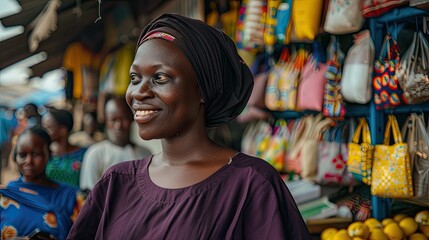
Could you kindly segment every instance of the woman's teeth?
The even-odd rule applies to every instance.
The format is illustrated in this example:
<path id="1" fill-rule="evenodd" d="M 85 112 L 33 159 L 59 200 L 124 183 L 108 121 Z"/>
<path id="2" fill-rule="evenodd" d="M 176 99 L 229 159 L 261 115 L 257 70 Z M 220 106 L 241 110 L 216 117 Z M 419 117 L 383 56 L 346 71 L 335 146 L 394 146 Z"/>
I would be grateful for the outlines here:
<path id="1" fill-rule="evenodd" d="M 136 110 L 135 116 L 143 116 L 148 115 L 155 112 L 154 110 L 138 110 L 137 112 Z"/>

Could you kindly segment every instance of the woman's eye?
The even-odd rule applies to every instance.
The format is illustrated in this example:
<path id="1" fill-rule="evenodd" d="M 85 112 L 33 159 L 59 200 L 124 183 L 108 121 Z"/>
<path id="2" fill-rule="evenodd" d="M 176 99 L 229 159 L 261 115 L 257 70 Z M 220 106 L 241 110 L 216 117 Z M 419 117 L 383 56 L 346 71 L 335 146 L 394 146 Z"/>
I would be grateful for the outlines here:
<path id="1" fill-rule="evenodd" d="M 133 84 L 134 84 L 134 85 L 139 83 L 141 79 L 138 75 L 134 74 L 131 74 L 130 77 L 130 83 Z"/>
<path id="2" fill-rule="evenodd" d="M 40 157 L 41 155 L 41 153 L 37 152 L 35 152 L 31 155 L 34 157 Z"/>
<path id="3" fill-rule="evenodd" d="M 27 154 L 28 153 L 19 153 L 17 154 L 19 158 L 25 158 Z"/>
<path id="4" fill-rule="evenodd" d="M 162 84 L 168 82 L 170 78 L 167 75 L 163 74 L 156 74 L 153 79 L 153 82 L 158 84 Z"/>

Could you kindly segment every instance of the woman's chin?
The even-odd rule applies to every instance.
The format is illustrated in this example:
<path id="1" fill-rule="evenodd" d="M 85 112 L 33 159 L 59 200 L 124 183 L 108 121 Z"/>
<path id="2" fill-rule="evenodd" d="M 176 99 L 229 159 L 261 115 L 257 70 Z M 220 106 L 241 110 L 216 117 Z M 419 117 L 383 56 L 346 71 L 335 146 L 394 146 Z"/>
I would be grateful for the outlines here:
<path id="1" fill-rule="evenodd" d="M 148 141 L 154 139 L 153 137 L 150 137 L 150 135 L 143 133 L 139 132 L 139 137 L 143 140 Z"/>

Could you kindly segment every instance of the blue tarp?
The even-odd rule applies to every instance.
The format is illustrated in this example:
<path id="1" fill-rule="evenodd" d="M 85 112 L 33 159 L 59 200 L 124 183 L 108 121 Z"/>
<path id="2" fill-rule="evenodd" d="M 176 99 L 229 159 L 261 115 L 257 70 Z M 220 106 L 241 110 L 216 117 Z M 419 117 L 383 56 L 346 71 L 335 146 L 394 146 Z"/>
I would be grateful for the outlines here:
<path id="1" fill-rule="evenodd" d="M 37 105 L 44 105 L 57 100 L 65 98 L 65 94 L 64 90 L 47 91 L 29 86 L 25 85 L 14 85 L 10 86 L 0 86 L 0 107 L 19 108 L 23 106 L 28 103 L 33 103 Z"/>

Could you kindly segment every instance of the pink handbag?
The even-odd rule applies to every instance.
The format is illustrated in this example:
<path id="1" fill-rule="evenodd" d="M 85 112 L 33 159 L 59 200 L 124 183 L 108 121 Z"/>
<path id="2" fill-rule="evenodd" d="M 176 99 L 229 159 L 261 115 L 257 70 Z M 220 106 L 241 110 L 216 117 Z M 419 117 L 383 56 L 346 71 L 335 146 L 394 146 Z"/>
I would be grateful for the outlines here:
<path id="1" fill-rule="evenodd" d="M 312 110 L 321 112 L 323 107 L 324 91 L 326 80 L 324 76 L 327 67 L 325 63 L 318 62 L 310 55 L 301 73 L 301 76 L 299 82 L 298 93 L 297 102 L 298 100 L 297 107 L 300 110 Z"/>

